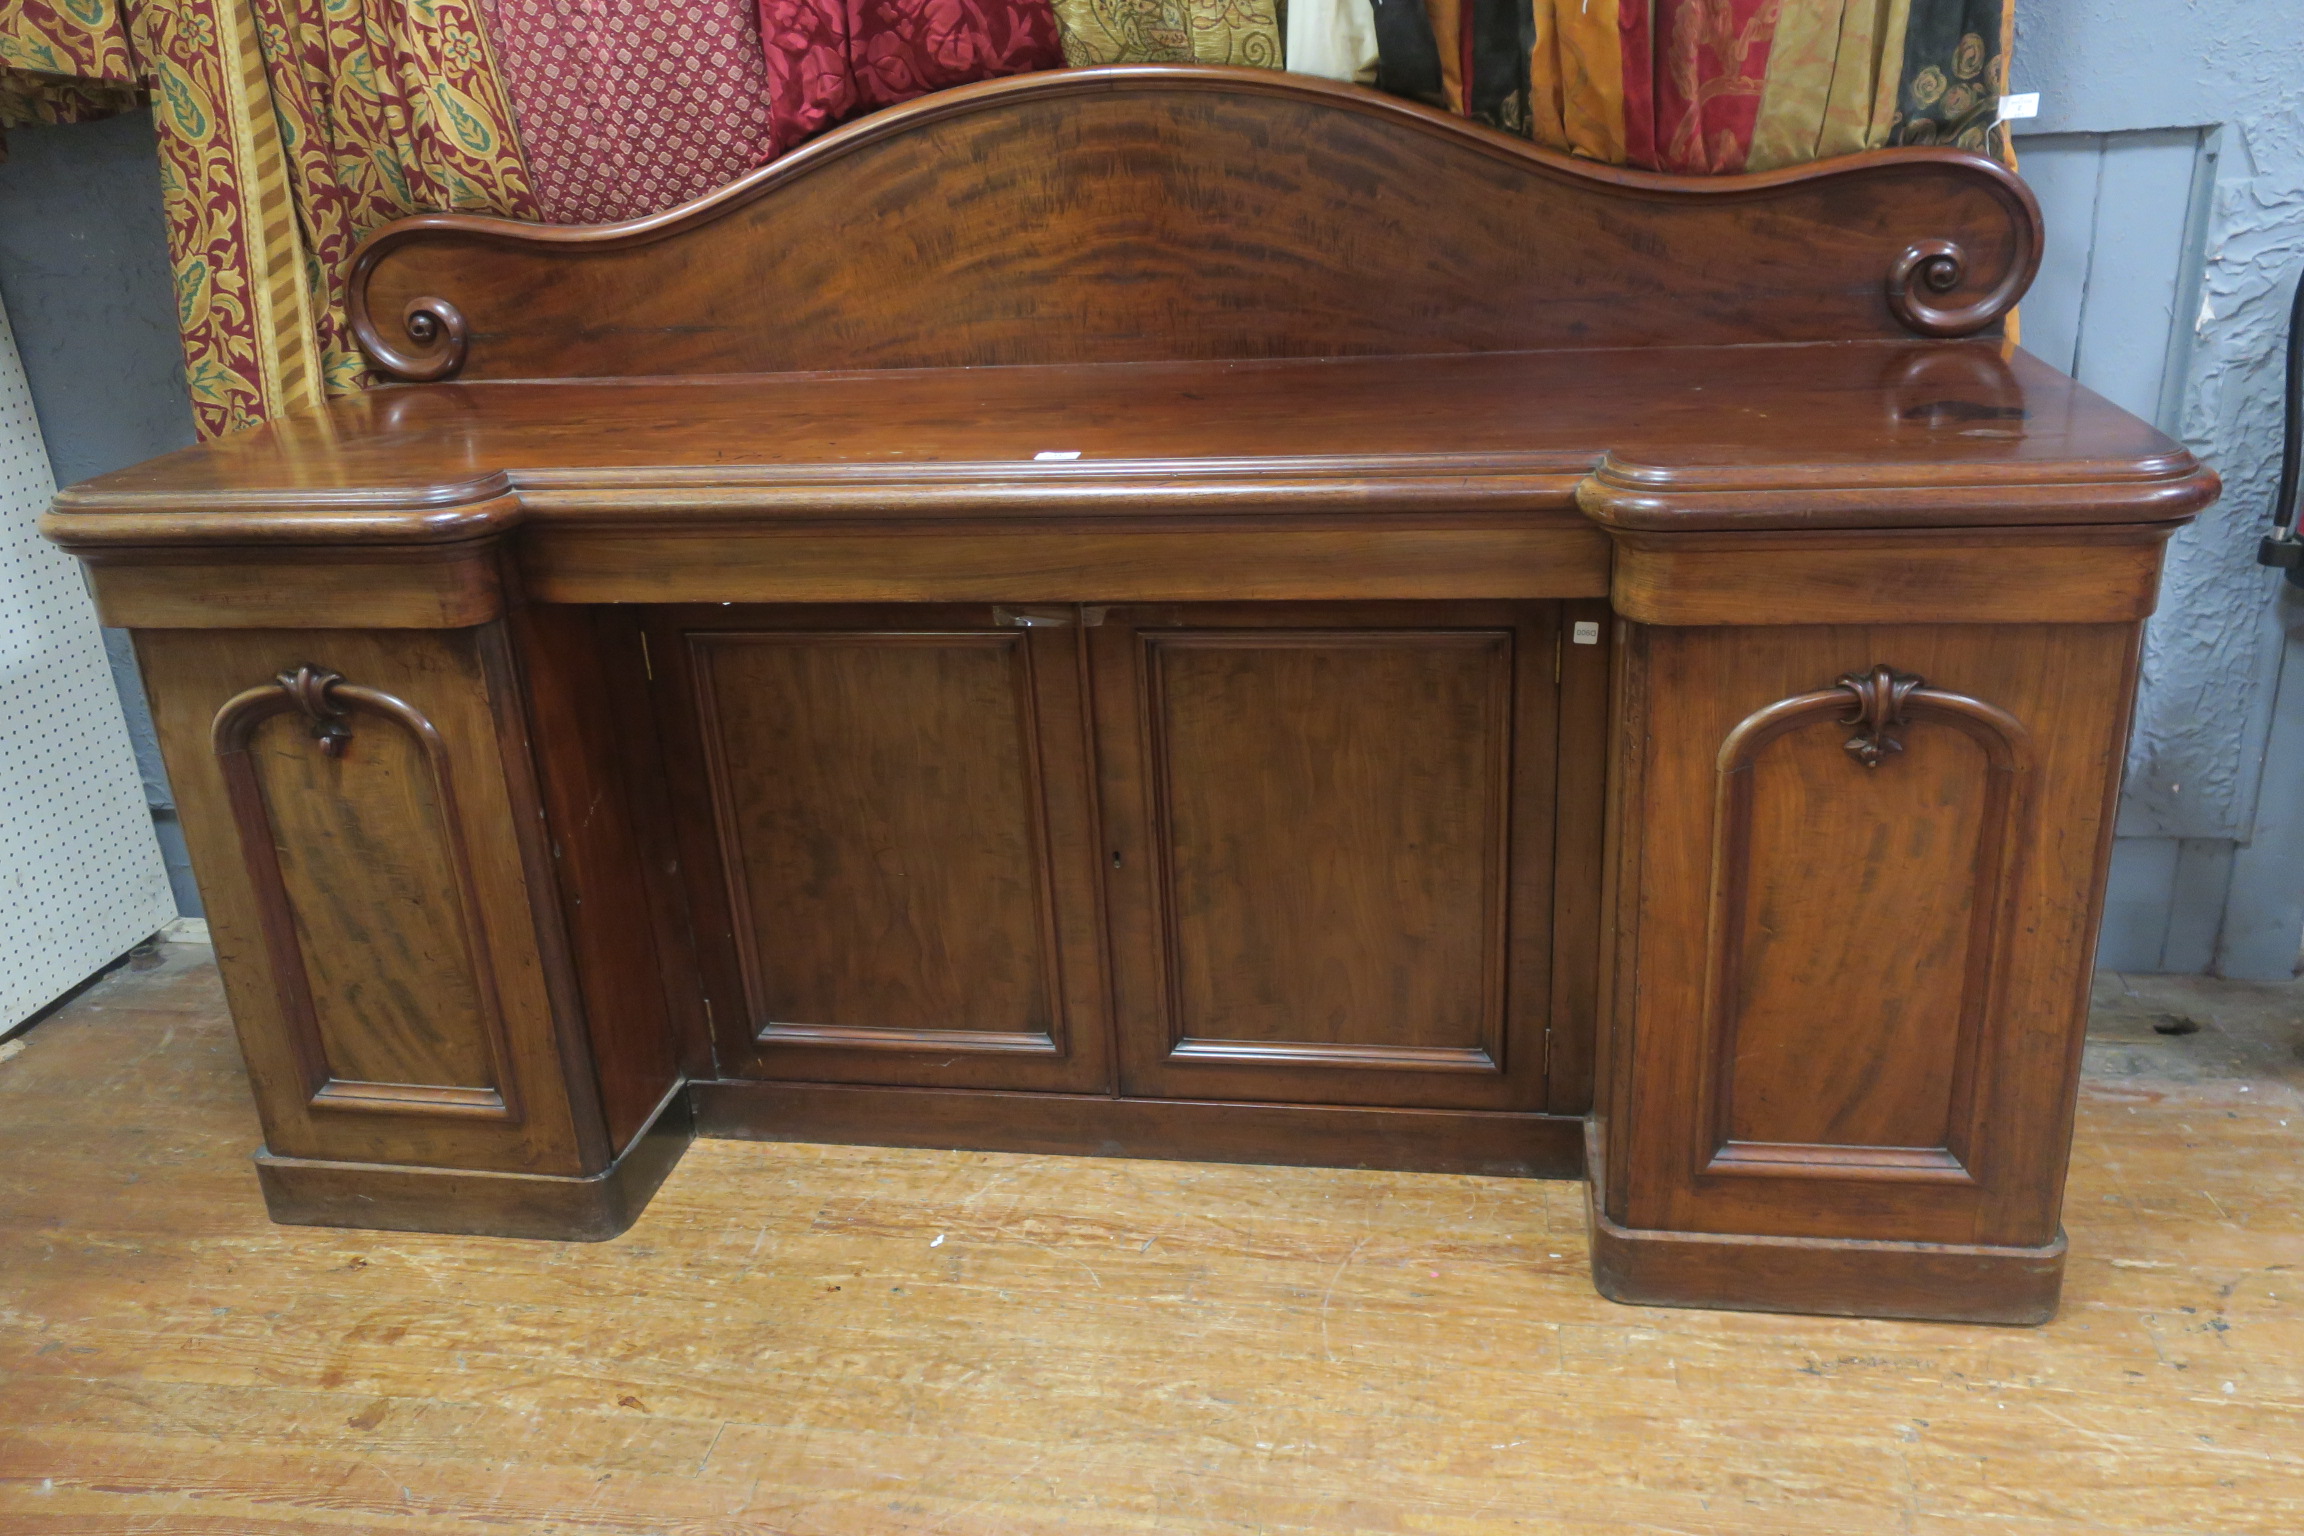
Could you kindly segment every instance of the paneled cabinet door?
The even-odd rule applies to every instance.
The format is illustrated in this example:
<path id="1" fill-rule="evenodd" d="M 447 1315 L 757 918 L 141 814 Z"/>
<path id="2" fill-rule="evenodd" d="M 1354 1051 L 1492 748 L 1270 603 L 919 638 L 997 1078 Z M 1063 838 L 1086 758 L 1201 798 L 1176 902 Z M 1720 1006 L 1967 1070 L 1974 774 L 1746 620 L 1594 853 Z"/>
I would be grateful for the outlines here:
<path id="1" fill-rule="evenodd" d="M 721 1074 L 829 1082 L 1103 1091 L 1110 1085 L 1078 611 L 910 606 L 663 610 L 646 627 Z"/>
<path id="2" fill-rule="evenodd" d="M 1114 607 L 1090 630 L 1122 1091 L 1161 1097 L 1499 1109 L 1544 1108 L 1556 723 L 1556 604 L 1391 604 Z"/>

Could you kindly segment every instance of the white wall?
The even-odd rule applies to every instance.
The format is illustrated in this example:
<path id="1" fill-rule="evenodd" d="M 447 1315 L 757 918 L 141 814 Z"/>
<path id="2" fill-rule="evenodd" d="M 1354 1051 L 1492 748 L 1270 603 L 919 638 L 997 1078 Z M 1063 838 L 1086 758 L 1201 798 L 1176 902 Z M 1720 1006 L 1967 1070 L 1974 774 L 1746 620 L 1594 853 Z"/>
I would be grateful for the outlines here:
<path id="1" fill-rule="evenodd" d="M 2294 970 L 2304 910 L 2304 766 L 2262 778 L 2292 604 L 2252 558 L 2276 479 L 2285 303 L 2304 264 L 2304 0 L 2019 0 L 2013 90 L 2041 92 L 2041 116 L 2031 127 L 2044 190 L 2097 138 L 2099 184 L 2088 256 L 2091 325 L 2061 333 L 2038 303 L 2042 345 L 2074 341 L 2080 377 L 2174 430 L 2226 477 L 2226 500 L 2172 542 L 2160 610 L 2149 631 L 2103 957 L 2112 966 L 2284 977 Z M 2202 177 L 2187 205 L 2191 229 L 2170 290 L 2155 287 L 2168 222 L 2149 188 L 2170 182 L 2187 153 Z M 2069 275 L 2050 267 L 2036 301 L 2049 301 Z M 2304 709 L 2304 665 L 2290 674 L 2291 707 Z M 2105 273 L 2129 285 L 2123 294 L 2094 289 Z"/>
<path id="2" fill-rule="evenodd" d="M 189 445 L 195 439 L 168 260 L 156 139 L 149 115 L 141 112 L 89 124 L 25 127 L 9 130 L 8 159 L 0 164 L 0 299 L 12 314 L 23 368 L 56 478 L 66 485 Z M 124 633 L 107 635 L 114 672 L 180 908 L 191 916 L 202 911 L 142 690 Z"/>
<path id="3" fill-rule="evenodd" d="M 34 524 L 56 488 L 4 307 L 0 309 L 0 1034 L 20 1023 L 177 916 L 92 603 L 76 560 L 39 537 Z"/>

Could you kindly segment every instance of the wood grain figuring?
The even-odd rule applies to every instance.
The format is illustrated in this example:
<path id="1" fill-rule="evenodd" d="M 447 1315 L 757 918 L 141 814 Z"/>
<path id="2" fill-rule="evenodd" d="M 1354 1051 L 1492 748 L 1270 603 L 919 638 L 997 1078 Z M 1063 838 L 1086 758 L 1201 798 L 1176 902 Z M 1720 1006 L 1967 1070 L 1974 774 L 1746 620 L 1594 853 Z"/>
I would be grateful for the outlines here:
<path id="1" fill-rule="evenodd" d="M 2143 619 L 2154 609 L 2166 529 L 2151 527 L 2128 530 L 2070 529 L 2045 537 L 2033 533 L 1849 535 L 1790 539 L 1712 534 L 1618 536 L 1612 588 L 1616 611 L 1640 623 L 1672 625 L 1752 625 L 1891 622 L 1948 624 L 2009 621 L 2091 623 Z"/>
<path id="2" fill-rule="evenodd" d="M 611 1147 L 621 1154 L 685 1075 L 687 1032 L 701 1028 L 685 936 L 688 916 L 668 859 L 653 856 L 664 844 L 665 807 L 652 769 L 654 745 L 638 633 L 624 614 L 523 604 L 509 625 L 519 656 L 528 736 L 547 747 L 535 759 L 556 891 L 582 1001 L 584 1042 L 598 1082 Z"/>
<path id="3" fill-rule="evenodd" d="M 1173 1004 L 1172 1056 L 1500 1070 L 1512 632 L 1467 630 L 1183 632 L 1145 634 L 1143 662 Z"/>
<path id="4" fill-rule="evenodd" d="M 1057 986 L 1052 981 L 1054 939 L 1036 772 L 1038 735 L 1023 632 L 965 634 L 716 633 L 689 638 L 753 1029 L 761 1040 L 811 1040 L 927 1050 L 957 1047 L 1055 1052 Z"/>
<path id="5" fill-rule="evenodd" d="M 1996 323 L 2028 283 L 2039 258 L 2039 212 L 2027 188 L 1996 164 L 1954 150 L 1900 151 L 1751 177 L 1678 179 L 1601 168 L 1359 88 L 1265 71 L 1141 68 L 1045 73 L 942 94 L 861 120 L 682 210 L 625 225 L 545 230 L 496 219 L 431 214 L 386 226 L 356 252 L 350 279 L 351 320 L 369 356 L 388 377 L 528 378 L 1473 351 L 1971 334 Z M 1954 279 L 1919 307 L 1897 278 L 1917 244 Z"/>
<path id="6" fill-rule="evenodd" d="M 1709 1115 L 1717 1142 L 1706 1173 L 1976 1178 L 1975 1076 L 1996 1006 L 2010 896 L 2030 819 L 2030 749 L 2022 727 L 1991 706 L 1928 689 L 1920 678 L 1902 677 L 1894 715 L 1868 726 L 1848 711 L 1856 690 L 1846 685 L 1775 704 L 1740 723 L 1721 748 L 1711 923 L 1709 1026 L 1717 1043 Z"/>
<path id="7" fill-rule="evenodd" d="M 589 1074 L 570 1081 L 529 876 L 519 845 L 494 696 L 511 686 L 471 631 L 139 631 L 137 651 L 272 1153 L 291 1158 L 575 1175 L 597 1172 L 609 1157 Z M 403 726 L 362 709 L 350 714 L 351 744 L 342 758 L 323 765 L 303 726 L 276 716 L 256 742 L 263 759 L 249 776 L 285 827 L 254 844 L 259 864 L 267 848 L 311 882 L 294 917 L 309 925 L 315 986 L 328 979 L 327 1018 L 360 1070 L 413 1074 L 445 1087 L 492 1087 L 519 1115 L 355 1113 L 313 1105 L 316 1083 L 292 987 L 284 991 L 266 937 L 265 900 L 233 811 L 225 767 L 209 741 L 213 720 L 231 699 L 322 657 L 329 668 L 405 705 L 433 728 L 449 768 L 473 894 L 471 942 L 483 946 L 502 1021 L 504 1054 L 494 1075 L 476 1072 L 470 985 L 475 972 L 456 970 L 458 893 L 434 789 Z M 354 1044 L 355 1025 L 388 1032 Z"/>
<path id="8" fill-rule="evenodd" d="M 496 553 L 491 545 L 469 543 L 441 548 L 264 551 L 213 551 L 189 561 L 178 558 L 138 559 L 143 552 L 122 549 L 90 563 L 90 580 L 104 624 L 129 628 L 461 628 L 486 623 L 504 611 Z"/>
<path id="9" fill-rule="evenodd" d="M 644 542 L 674 533 L 853 535 L 897 525 L 969 520 L 989 531 L 1256 530 L 1255 518 L 1387 535 L 1485 530 L 1664 532 L 2178 523 L 2214 500 L 2217 480 L 2181 446 L 2024 353 L 1986 342 L 1778 345 L 845 372 L 381 389 L 331 402 L 325 415 L 266 425 L 67 489 L 42 527 L 73 550 L 147 562 L 230 546 L 289 560 L 297 548 L 433 547 L 491 537 Z M 1036 462 L 1050 449 L 1080 452 L 1079 460 Z"/>
<path id="10" fill-rule="evenodd" d="M 2133 625 L 1631 628 L 1619 694 L 1631 760 L 1619 778 L 1617 880 L 1637 929 L 1612 991 L 1602 1210 L 1625 1229 L 2030 1249 L 2055 1240 L 2069 1087 L 2085 1002 L 2071 980 L 2091 949 L 2128 700 Z M 1764 746 L 1753 759 L 1746 909 L 1719 926 L 1723 757 L 1740 723 L 1883 658 L 1938 690 L 1985 702 L 2014 726 L 1913 713 L 1902 752 L 1867 770 L 1842 746 L 1851 729 L 1825 716 Z M 1713 1169 L 1723 1142 L 1748 1131 L 1762 1143 L 1749 1164 Z M 1737 1011 L 1742 1041 L 1726 1058 L 1709 985 Z M 1713 1094 L 1723 1068 L 1737 1074 L 1728 1106 Z M 1714 965 L 1714 955 L 1742 959 L 1742 980 Z"/>
<path id="11" fill-rule="evenodd" d="M 706 976 L 724 1072 L 780 1077 L 1054 1089 L 1108 1088 L 1096 881 L 1099 847 L 1091 825 L 1077 609 L 1034 610 L 1036 625 L 1018 628 L 997 609 L 817 608 L 670 610 L 651 616 L 647 632 L 664 717 L 682 745 L 669 766 L 673 798 L 684 806 L 691 892 L 707 943 Z"/>
<path id="12" fill-rule="evenodd" d="M 517 1104 L 506 1099 L 502 1016 L 446 746 L 430 722 L 397 697 L 306 669 L 230 699 L 216 717 L 213 734 L 280 996 L 316 1109 L 518 1118 Z M 294 684 L 310 678 L 315 720 L 296 713 Z"/>
<path id="13" fill-rule="evenodd" d="M 1536 526 L 1509 528 L 1356 529 L 1215 527 L 1180 531 L 989 530 L 958 534 L 927 527 L 900 535 L 739 531 L 677 538 L 631 535 L 541 536 L 524 546 L 527 586 L 541 598 L 560 603 L 821 602 L 1074 602 L 1432 598 L 1464 593 L 1486 597 L 1527 598 L 1598 595 L 1608 588 L 1607 542 L 1586 528 Z"/>
<path id="14" fill-rule="evenodd" d="M 1421 606 L 1301 607 L 1113 608 L 1095 631 L 1099 741 L 1125 1089 L 1135 1094 L 1488 1108 L 1541 1108 L 1548 947 L 1555 613 L 1550 606 L 1459 605 L 1445 629 Z"/>

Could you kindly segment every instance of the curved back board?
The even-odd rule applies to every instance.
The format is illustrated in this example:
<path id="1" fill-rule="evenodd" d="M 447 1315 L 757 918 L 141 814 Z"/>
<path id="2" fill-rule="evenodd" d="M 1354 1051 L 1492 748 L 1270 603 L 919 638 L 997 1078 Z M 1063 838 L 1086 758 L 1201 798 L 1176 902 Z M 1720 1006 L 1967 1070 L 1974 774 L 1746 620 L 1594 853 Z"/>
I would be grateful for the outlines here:
<path id="1" fill-rule="evenodd" d="M 404 379 L 568 377 L 1488 351 L 1969 335 L 1993 329 L 2029 283 L 2040 251 L 2039 210 L 2022 182 L 1991 161 L 1943 148 L 1883 151 L 1755 177 L 1679 178 L 1595 166 L 1397 99 L 1305 76 L 1191 66 L 1045 72 L 939 94 L 857 121 L 684 208 L 627 224 L 555 228 L 466 215 L 422 215 L 377 230 L 355 255 L 350 300 L 355 333 L 382 375 Z"/>

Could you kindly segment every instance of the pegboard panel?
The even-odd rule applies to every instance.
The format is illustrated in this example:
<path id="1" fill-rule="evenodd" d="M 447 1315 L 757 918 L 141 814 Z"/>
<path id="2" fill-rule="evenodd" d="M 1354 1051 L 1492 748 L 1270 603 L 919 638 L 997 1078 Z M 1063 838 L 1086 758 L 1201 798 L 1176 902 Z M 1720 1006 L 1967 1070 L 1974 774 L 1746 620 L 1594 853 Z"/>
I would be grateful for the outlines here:
<path id="1" fill-rule="evenodd" d="M 175 908 L 92 603 L 76 561 L 38 536 L 35 522 L 56 489 L 11 329 L 0 307 L 0 1033 L 4 1033 L 173 919 Z"/>

